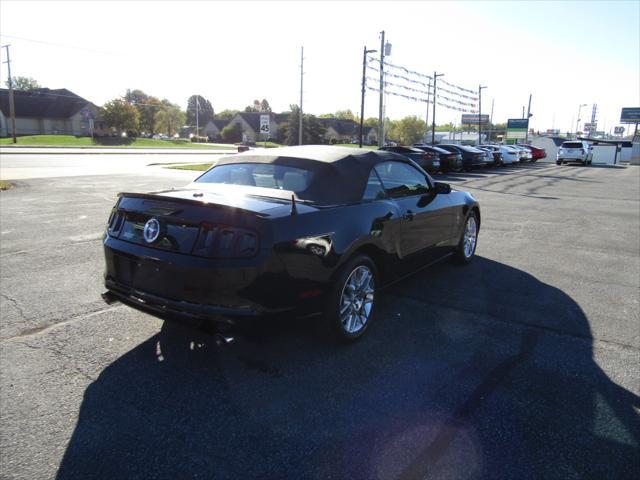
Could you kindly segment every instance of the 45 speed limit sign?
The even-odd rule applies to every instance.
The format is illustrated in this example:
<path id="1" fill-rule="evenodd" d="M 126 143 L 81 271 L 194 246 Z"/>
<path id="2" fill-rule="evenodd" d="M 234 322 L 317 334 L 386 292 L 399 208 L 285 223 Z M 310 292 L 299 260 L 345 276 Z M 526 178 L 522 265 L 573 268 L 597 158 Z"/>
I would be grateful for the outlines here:
<path id="1" fill-rule="evenodd" d="M 260 133 L 267 135 L 271 134 L 270 133 L 270 116 L 268 115 L 261 115 L 260 118 Z"/>

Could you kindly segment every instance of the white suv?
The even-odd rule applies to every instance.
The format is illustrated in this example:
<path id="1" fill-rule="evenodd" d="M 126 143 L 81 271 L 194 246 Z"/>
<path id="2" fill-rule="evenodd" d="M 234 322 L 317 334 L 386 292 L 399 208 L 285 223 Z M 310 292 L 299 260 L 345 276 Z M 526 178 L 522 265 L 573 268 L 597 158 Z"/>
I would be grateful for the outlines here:
<path id="1" fill-rule="evenodd" d="M 564 163 L 575 162 L 579 162 L 586 166 L 591 164 L 593 155 L 592 150 L 587 141 L 564 141 L 558 151 L 557 156 L 556 164 L 560 165 Z"/>

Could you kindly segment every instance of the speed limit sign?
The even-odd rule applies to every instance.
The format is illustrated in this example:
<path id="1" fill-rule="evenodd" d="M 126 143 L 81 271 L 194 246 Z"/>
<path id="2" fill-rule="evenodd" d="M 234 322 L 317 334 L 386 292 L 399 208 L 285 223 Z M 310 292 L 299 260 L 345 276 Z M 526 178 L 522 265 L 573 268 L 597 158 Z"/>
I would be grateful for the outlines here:
<path id="1" fill-rule="evenodd" d="M 270 133 L 270 116 L 268 115 L 261 115 L 260 118 L 260 133 L 267 135 L 271 134 Z"/>

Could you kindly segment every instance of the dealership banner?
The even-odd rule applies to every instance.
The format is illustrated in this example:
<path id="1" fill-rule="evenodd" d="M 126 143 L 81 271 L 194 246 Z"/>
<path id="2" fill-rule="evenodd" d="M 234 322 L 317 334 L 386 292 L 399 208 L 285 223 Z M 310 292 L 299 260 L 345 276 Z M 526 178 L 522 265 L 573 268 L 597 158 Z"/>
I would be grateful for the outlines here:
<path id="1" fill-rule="evenodd" d="M 622 108 L 621 115 L 620 123 L 640 123 L 640 107 L 631 107 L 627 108 Z"/>
<path id="2" fill-rule="evenodd" d="M 507 125 L 506 136 L 507 139 L 522 139 L 526 138 L 528 128 L 529 120 L 520 118 L 518 119 L 508 119 Z"/>
<path id="3" fill-rule="evenodd" d="M 476 125 L 480 123 L 484 125 L 489 124 L 489 115 L 482 114 L 482 115 L 465 114 L 461 116 L 461 125 Z"/>

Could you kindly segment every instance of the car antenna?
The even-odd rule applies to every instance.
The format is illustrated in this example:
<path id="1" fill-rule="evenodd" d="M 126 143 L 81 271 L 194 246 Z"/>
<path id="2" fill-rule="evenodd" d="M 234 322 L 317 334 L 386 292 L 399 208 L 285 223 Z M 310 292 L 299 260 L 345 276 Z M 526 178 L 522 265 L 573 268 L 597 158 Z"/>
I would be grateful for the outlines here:
<path id="1" fill-rule="evenodd" d="M 297 210 L 295 198 L 295 197 L 292 193 L 291 200 L 291 210 L 290 214 L 292 215 L 296 215 L 298 213 Z"/>

